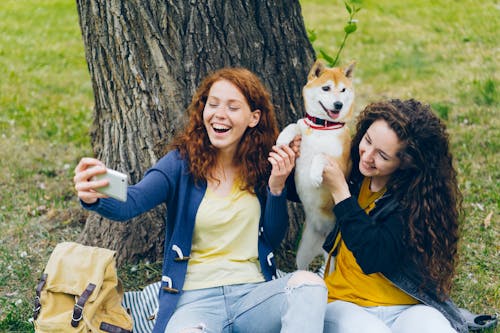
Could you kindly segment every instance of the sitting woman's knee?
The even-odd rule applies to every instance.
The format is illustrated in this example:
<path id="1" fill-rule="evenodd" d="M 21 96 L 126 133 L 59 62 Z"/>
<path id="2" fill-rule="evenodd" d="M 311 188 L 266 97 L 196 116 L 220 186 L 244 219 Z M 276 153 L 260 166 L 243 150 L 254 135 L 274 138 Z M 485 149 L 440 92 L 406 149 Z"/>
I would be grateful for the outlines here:
<path id="1" fill-rule="evenodd" d="M 316 274 L 308 271 L 298 271 L 294 273 L 293 274 L 288 281 L 287 286 L 291 287 L 295 287 L 301 285 L 314 285 L 325 286 L 323 279 Z"/>

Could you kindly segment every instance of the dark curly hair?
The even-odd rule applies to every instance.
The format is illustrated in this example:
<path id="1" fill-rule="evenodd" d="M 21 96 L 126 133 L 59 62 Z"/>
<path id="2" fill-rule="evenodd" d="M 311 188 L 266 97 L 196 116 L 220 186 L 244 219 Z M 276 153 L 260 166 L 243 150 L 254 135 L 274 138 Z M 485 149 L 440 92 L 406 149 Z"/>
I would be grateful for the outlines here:
<path id="1" fill-rule="evenodd" d="M 189 117 L 186 128 L 177 135 L 168 149 L 177 148 L 183 157 L 188 159 L 191 173 L 196 181 L 211 179 L 217 181 L 213 176 L 213 169 L 216 164 L 216 148 L 211 144 L 203 122 L 203 112 L 210 89 L 215 82 L 222 80 L 227 80 L 236 86 L 245 97 L 251 111 L 261 110 L 260 119 L 256 127 L 247 129 L 240 141 L 234 160 L 239 169 L 240 178 L 245 182 L 243 189 L 253 192 L 255 187 L 262 190 L 266 186 L 270 171 L 270 164 L 267 159 L 269 153 L 278 136 L 278 127 L 273 105 L 268 91 L 256 75 L 245 68 L 224 68 L 216 71 L 206 77 L 197 89 L 187 110 Z"/>
<path id="2" fill-rule="evenodd" d="M 394 172 L 387 184 L 387 189 L 395 196 L 407 218 L 405 241 L 412 260 L 420 269 L 424 279 L 423 286 L 432 289 L 441 300 L 449 296 L 458 256 L 457 251 L 459 235 L 459 215 L 461 211 L 462 197 L 458 187 L 457 176 L 449 146 L 449 138 L 444 124 L 432 111 L 430 107 L 412 99 L 404 101 L 396 99 L 388 101 L 373 103 L 367 106 L 359 115 L 351 150 L 353 165 L 358 165 L 360 158 L 358 149 L 360 141 L 372 123 L 382 118 L 397 135 L 404 148 L 397 154 L 401 162 L 399 169 Z M 353 168 L 353 175 L 360 172 L 358 168 Z"/>

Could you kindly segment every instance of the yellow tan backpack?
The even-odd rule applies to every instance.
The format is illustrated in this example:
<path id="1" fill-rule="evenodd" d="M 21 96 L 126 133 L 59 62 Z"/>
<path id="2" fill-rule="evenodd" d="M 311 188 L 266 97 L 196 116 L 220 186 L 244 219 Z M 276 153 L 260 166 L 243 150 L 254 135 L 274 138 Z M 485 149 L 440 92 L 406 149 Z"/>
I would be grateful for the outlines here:
<path id="1" fill-rule="evenodd" d="M 69 332 L 116 333 L 127 333 L 132 332 L 132 318 L 121 305 L 123 290 L 116 273 L 115 262 L 115 251 L 102 248 L 86 246 L 71 242 L 64 242 L 57 245 L 51 255 L 36 289 L 36 294 L 33 318 L 36 332 L 43 333 Z"/>

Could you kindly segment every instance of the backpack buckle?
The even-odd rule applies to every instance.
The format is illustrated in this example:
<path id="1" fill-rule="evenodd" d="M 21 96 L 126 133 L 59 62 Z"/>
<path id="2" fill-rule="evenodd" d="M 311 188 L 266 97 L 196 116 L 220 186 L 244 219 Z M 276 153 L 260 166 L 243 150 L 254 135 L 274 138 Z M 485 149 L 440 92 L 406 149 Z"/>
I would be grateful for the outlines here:
<path id="1" fill-rule="evenodd" d="M 38 296 L 36 296 L 34 302 L 33 315 L 33 319 L 36 320 L 39 314 L 41 307 L 40 297 Z"/>
<path id="2" fill-rule="evenodd" d="M 34 300 L 33 315 L 33 319 L 35 320 L 37 319 L 40 312 L 41 306 L 40 295 L 41 297 L 41 292 L 47 280 L 48 275 L 44 273 L 42 275 L 36 288 L 36 296 Z"/>
<path id="3" fill-rule="evenodd" d="M 72 327 L 74 327 L 76 328 L 83 317 L 83 307 L 76 303 L 74 306 L 71 323 Z M 78 316 L 78 318 L 74 318 L 77 316 Z"/>
<path id="4" fill-rule="evenodd" d="M 78 326 L 83 316 L 83 307 L 92 293 L 96 287 L 96 285 L 91 283 L 89 283 L 87 287 L 78 300 L 75 304 L 74 306 L 72 318 L 71 322 L 71 326 L 75 328 Z"/>

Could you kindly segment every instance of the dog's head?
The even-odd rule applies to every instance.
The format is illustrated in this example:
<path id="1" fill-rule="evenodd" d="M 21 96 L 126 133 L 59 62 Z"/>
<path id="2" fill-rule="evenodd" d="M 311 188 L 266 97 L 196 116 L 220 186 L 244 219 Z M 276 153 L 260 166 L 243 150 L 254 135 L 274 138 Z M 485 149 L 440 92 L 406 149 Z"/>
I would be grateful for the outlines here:
<path id="1" fill-rule="evenodd" d="M 345 69 L 337 67 L 331 68 L 326 67 L 322 60 L 317 60 L 312 67 L 308 76 L 308 81 L 303 90 L 303 94 L 306 112 L 311 116 L 329 121 L 340 122 L 345 122 L 352 117 L 354 97 L 354 91 L 352 81 L 352 76 L 355 63 L 353 62 Z"/>

